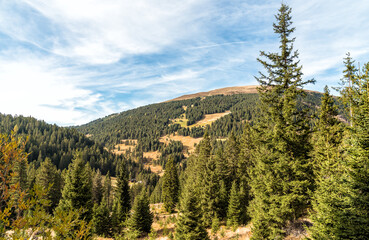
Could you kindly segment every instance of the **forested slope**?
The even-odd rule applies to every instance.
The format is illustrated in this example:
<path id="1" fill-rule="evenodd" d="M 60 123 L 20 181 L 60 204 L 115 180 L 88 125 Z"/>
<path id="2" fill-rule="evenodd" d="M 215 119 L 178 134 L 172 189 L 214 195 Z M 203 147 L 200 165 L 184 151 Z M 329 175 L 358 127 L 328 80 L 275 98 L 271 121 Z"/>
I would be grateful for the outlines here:
<path id="1" fill-rule="evenodd" d="M 159 138 L 164 135 L 170 134 L 176 132 L 180 135 L 196 137 L 202 137 L 205 127 L 188 127 L 175 124 L 170 120 L 185 116 L 188 126 L 202 119 L 206 114 L 221 113 L 228 110 L 232 113 L 217 120 L 207 127 L 210 136 L 215 137 L 227 137 L 232 130 L 240 135 L 244 121 L 257 121 L 258 111 L 258 94 L 252 93 L 248 94 L 219 95 L 175 101 L 161 103 L 149 105 L 120 113 L 111 115 L 94 121 L 87 124 L 76 127 L 77 130 L 97 141 L 105 143 L 105 146 L 111 148 L 123 139 L 138 139 L 138 149 L 142 151 L 153 151 L 158 150 L 160 145 Z M 320 103 L 321 94 L 314 92 L 308 92 L 305 98 L 299 101 L 299 107 L 306 107 L 311 108 L 312 112 L 315 112 Z"/>
<path id="2" fill-rule="evenodd" d="M 99 169 L 104 176 L 109 170 L 110 174 L 115 176 L 116 167 L 117 163 L 123 160 L 123 156 L 116 155 L 107 150 L 102 144 L 90 139 L 83 134 L 72 128 L 65 128 L 49 124 L 31 117 L 15 116 L 0 114 L 0 133 L 10 135 L 13 130 L 17 137 L 21 137 L 25 140 L 27 139 L 25 146 L 25 150 L 28 154 L 28 162 L 33 164 L 37 169 L 46 158 L 50 158 L 51 162 L 60 170 L 67 169 L 77 151 L 79 155 L 85 162 L 88 162 L 93 169 Z M 149 174 L 149 171 L 144 170 L 143 165 L 130 159 L 127 159 L 130 176 L 134 178 L 141 174 Z"/>

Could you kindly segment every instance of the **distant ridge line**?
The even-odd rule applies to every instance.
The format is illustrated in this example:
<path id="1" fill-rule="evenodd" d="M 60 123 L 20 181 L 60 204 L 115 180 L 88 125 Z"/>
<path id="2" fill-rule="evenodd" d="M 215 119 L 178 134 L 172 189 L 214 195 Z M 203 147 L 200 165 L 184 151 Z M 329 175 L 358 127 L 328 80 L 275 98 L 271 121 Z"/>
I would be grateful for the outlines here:
<path id="1" fill-rule="evenodd" d="M 257 89 L 258 85 L 247 85 L 249 86 L 245 86 L 227 87 L 213 90 L 205 92 L 201 92 L 197 93 L 184 95 L 167 101 L 165 102 L 177 101 L 191 99 L 199 97 L 204 97 L 218 95 L 233 95 L 238 94 L 253 93 L 257 93 Z"/>
<path id="2" fill-rule="evenodd" d="M 260 85 L 246 85 L 248 86 L 243 86 L 227 87 L 213 90 L 205 92 L 201 92 L 192 94 L 188 94 L 169 100 L 168 100 L 164 102 L 178 101 L 196 98 L 199 97 L 205 97 L 217 95 L 228 95 L 243 94 L 247 94 L 258 93 L 257 88 Z M 309 90 L 304 90 L 307 92 L 312 92 L 319 93 L 321 92 Z"/>

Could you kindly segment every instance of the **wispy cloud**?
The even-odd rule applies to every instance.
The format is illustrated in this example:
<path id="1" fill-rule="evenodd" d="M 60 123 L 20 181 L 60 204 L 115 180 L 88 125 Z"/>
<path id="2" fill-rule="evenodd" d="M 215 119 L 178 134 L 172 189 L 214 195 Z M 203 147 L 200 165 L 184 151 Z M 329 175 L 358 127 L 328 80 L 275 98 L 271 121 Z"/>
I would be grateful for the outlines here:
<path id="1" fill-rule="evenodd" d="M 61 66 L 59 62 L 52 58 L 42 58 L 33 55 L 26 51 L 18 52 L 19 58 L 0 58 L 0 77 L 1 81 L 0 96 L 0 108 L 3 113 L 32 116 L 52 122 L 64 125 L 80 124 L 98 117 L 102 114 L 108 114 L 115 110 L 118 110 L 112 102 L 104 101 L 104 96 L 98 93 L 79 87 L 78 85 L 80 78 L 83 78 L 83 74 L 76 75 L 72 70 Z"/>
<path id="2" fill-rule="evenodd" d="M 50 23 L 58 26 L 62 32 L 55 40 L 51 50 L 56 53 L 61 55 L 75 58 L 87 63 L 98 64 L 107 64 L 115 62 L 122 58 L 130 55 L 154 53 L 159 51 L 163 48 L 195 34 L 200 30 L 196 21 L 202 14 L 201 7 L 207 3 L 203 0 L 196 1 L 186 0 L 178 2 L 168 1 L 147 1 L 143 0 L 129 1 L 121 1 L 109 0 L 105 1 L 95 0 L 54 0 L 50 1 L 36 0 L 24 0 L 23 2 L 39 13 L 43 18 L 47 18 Z M 182 29 L 188 24 L 187 31 Z M 35 28 L 40 27 L 37 23 Z"/>
<path id="3" fill-rule="evenodd" d="M 341 75 L 343 67 L 342 60 L 347 52 L 351 52 L 351 55 L 357 60 L 363 62 L 369 61 L 369 44 L 368 46 L 369 32 L 364 29 L 369 29 L 369 18 L 367 13 L 369 12 L 369 2 L 364 0 L 354 1 L 356 2 L 346 1 L 336 1 L 330 0 L 324 1 L 314 0 L 308 2 L 300 0 L 290 2 L 293 9 L 293 16 L 296 28 L 296 46 L 301 53 L 300 57 L 304 68 L 304 72 L 307 77 L 314 77 L 318 80 L 317 84 L 321 90 L 325 84 L 332 85 L 336 85 Z"/>
<path id="4" fill-rule="evenodd" d="M 254 76 L 263 68 L 256 61 L 260 50 L 278 52 L 278 41 L 271 26 L 280 3 L 275 1 L 237 0 L 232 1 L 188 0 L 179 1 L 159 0 L 150 1 L 88 0 L 16 0 L 10 1 L 0 0 L 0 81 L 1 87 L 0 112 L 16 114 L 31 115 L 49 122 L 64 125 L 71 125 L 85 123 L 96 118 L 146 104 L 164 101 L 182 94 L 229 86 L 255 84 Z M 342 69 L 342 59 L 348 50 L 361 63 L 369 60 L 368 33 L 369 23 L 369 5 L 366 0 L 359 0 L 354 3 L 347 1 L 308 1 L 286 1 L 291 5 L 295 30 L 296 42 L 306 79 L 313 77 L 319 81 L 312 89 L 321 91 L 325 84 L 334 85 L 339 80 Z"/>

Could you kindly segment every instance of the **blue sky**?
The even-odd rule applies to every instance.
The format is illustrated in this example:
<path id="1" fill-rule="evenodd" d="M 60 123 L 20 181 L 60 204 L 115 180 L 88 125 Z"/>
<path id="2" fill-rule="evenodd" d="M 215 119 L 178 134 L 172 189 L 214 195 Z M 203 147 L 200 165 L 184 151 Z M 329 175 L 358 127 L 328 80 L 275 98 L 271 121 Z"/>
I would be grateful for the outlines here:
<path id="1" fill-rule="evenodd" d="M 264 1 L 238 0 L 138 0 L 132 1 L 114 0 L 0 0 L 0 113 L 30 116 L 64 126 L 82 124 L 101 117 L 151 103 L 164 101 L 185 94 L 231 86 L 256 85 L 254 77 L 262 69 L 256 60 L 261 50 L 274 52 L 278 50 L 278 40 L 273 32 L 272 24 L 281 2 L 269 0 Z M 362 64 L 369 61 L 369 2 L 365 0 L 350 1 L 346 0 L 290 0 L 285 2 L 291 6 L 296 38 L 295 47 L 299 52 L 305 78 L 315 78 L 317 83 L 305 88 L 321 91 L 325 85 L 335 86 L 341 77 L 343 57 L 348 50 L 356 61 Z"/>

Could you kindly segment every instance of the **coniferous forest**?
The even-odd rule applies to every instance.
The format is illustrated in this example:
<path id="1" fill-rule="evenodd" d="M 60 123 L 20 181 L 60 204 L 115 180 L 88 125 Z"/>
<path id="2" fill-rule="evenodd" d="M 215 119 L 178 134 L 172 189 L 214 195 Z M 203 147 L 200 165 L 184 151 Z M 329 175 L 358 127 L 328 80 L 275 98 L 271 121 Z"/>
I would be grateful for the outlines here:
<path id="1" fill-rule="evenodd" d="M 228 239 L 226 232 L 238 233 L 231 239 L 238 239 L 239 228 L 248 229 L 248 235 L 241 239 L 313 239 L 318 240 L 341 239 L 369 240 L 369 62 L 360 67 L 348 53 L 344 56 L 342 78 L 337 80 L 339 87 L 333 89 L 339 96 L 333 96 L 328 85 L 322 93 L 306 91 L 306 85 L 315 83 L 314 79 L 304 79 L 298 51 L 294 46 L 294 28 L 291 8 L 283 3 L 276 14 L 272 29 L 279 40 L 279 48 L 274 52 L 261 51 L 257 59 L 262 69 L 255 77 L 258 83 L 257 93 L 209 96 L 154 104 L 115 114 L 77 127 L 61 127 L 23 116 L 0 115 L 0 239 L 97 239 L 101 237 L 113 239 L 156 239 L 160 236 L 178 240 Z M 162 138 L 172 134 L 200 140 L 192 152 L 188 151 L 181 141 L 162 142 Z M 231 112 L 208 125 L 195 125 L 208 114 L 223 113 L 227 111 Z M 119 154 L 114 152 L 123 140 L 132 148 Z M 146 152 L 156 152 L 161 156 L 150 162 Z M 159 166 L 163 171 L 159 174 L 151 169 Z"/>

